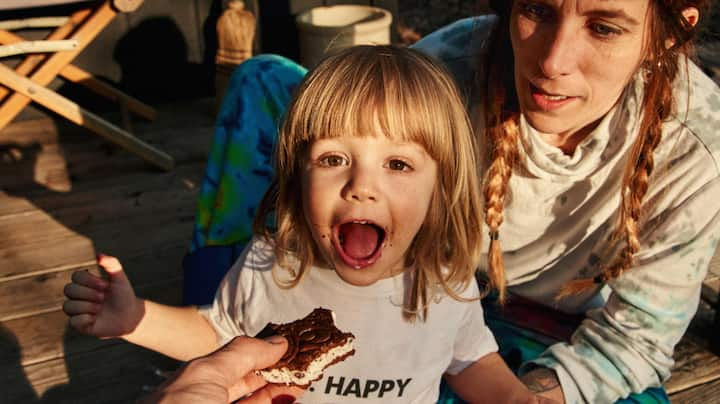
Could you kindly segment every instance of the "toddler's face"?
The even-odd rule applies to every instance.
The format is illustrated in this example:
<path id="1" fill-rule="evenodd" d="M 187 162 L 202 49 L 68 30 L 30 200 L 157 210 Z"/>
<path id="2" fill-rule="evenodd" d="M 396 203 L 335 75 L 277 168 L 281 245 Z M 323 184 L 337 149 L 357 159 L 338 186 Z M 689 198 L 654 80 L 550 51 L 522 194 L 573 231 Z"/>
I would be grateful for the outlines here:
<path id="1" fill-rule="evenodd" d="M 357 286 L 365 286 L 403 271 L 406 252 L 425 219 L 435 186 L 437 175 L 437 164 L 418 143 L 398 143 L 381 134 L 361 137 L 352 135 L 318 140 L 312 144 L 303 174 L 302 185 L 304 213 L 314 239 L 327 266 L 334 269 L 344 281 Z"/>

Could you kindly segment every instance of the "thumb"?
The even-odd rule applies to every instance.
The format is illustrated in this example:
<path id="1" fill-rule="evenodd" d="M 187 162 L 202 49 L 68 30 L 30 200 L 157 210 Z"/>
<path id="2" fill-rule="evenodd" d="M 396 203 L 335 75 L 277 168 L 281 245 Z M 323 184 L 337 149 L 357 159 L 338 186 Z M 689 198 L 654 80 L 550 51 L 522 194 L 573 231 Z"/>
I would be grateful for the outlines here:
<path id="1" fill-rule="evenodd" d="M 129 283 L 129 279 L 127 277 L 119 260 L 115 257 L 102 254 L 99 254 L 97 259 L 98 265 L 102 267 L 108 275 L 110 283 Z"/>
<path id="2" fill-rule="evenodd" d="M 276 363 L 282 358 L 288 347 L 288 343 L 286 339 L 280 336 L 272 336 L 265 340 L 242 336 L 235 338 L 218 351 L 216 355 L 211 355 L 213 362 L 230 373 L 233 373 L 235 378 L 241 378 L 252 371 L 266 368 Z"/>

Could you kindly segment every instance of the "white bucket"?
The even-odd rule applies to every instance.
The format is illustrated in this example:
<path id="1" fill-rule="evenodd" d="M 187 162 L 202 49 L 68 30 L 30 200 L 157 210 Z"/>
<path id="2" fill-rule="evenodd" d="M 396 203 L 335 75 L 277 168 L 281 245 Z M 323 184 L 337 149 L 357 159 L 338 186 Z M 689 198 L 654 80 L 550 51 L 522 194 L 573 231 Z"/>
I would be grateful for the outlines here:
<path id="1" fill-rule="evenodd" d="M 299 32 L 300 60 L 301 64 L 309 68 L 313 67 L 329 52 L 355 45 L 364 44 L 390 44 L 390 28 L 392 21 L 392 14 L 383 8 L 359 5 L 335 5 L 313 8 L 299 14 L 296 18 Z"/>

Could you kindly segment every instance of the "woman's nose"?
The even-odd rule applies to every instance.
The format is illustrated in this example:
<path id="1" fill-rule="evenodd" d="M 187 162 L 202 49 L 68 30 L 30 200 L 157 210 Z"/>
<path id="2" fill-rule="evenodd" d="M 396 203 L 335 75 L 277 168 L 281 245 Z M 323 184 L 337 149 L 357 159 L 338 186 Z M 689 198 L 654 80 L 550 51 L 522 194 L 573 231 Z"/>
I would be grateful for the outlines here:
<path id="1" fill-rule="evenodd" d="M 549 30 L 544 39 L 544 48 L 539 57 L 538 63 L 541 71 L 545 78 L 551 79 L 572 73 L 577 65 L 577 60 L 579 53 L 579 43 L 580 39 L 564 26 L 559 25 L 553 30 Z"/>
<path id="2" fill-rule="evenodd" d="M 351 174 L 346 185 L 343 190 L 344 196 L 343 194 L 344 199 L 355 202 L 374 201 L 378 201 L 378 190 L 376 184 L 376 175 L 370 170 L 360 167 L 356 167 L 352 169 Z"/>

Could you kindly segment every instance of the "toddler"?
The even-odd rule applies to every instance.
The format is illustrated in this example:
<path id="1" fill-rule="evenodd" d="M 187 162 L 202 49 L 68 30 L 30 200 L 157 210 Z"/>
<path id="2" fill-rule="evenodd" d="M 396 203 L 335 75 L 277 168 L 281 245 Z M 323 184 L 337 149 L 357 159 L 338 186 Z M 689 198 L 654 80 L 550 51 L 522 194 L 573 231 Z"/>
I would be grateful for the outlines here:
<path id="1" fill-rule="evenodd" d="M 318 306 L 334 311 L 338 328 L 355 334 L 355 355 L 325 370 L 323 379 L 313 383 L 299 399 L 306 403 L 396 402 L 431 403 L 437 401 L 442 376 L 460 397 L 471 402 L 535 401 L 498 356 L 495 340 L 485 324 L 474 274 L 480 257 L 481 211 L 475 149 L 467 116 L 452 78 L 431 59 L 413 50 L 390 46 L 357 46 L 330 56 L 305 78 L 289 108 L 279 135 L 275 158 L 275 178 L 259 208 L 254 227 L 256 235 L 220 285 L 212 306 L 176 308 L 137 299 L 117 260 L 102 256 L 99 261 L 109 274 L 109 282 L 87 273 L 79 273 L 65 291 L 70 300 L 65 305 L 71 324 L 82 332 L 103 337 L 119 337 L 184 361 L 211 352 L 238 335 L 256 335 L 268 322 L 285 323 L 305 316 Z"/>

